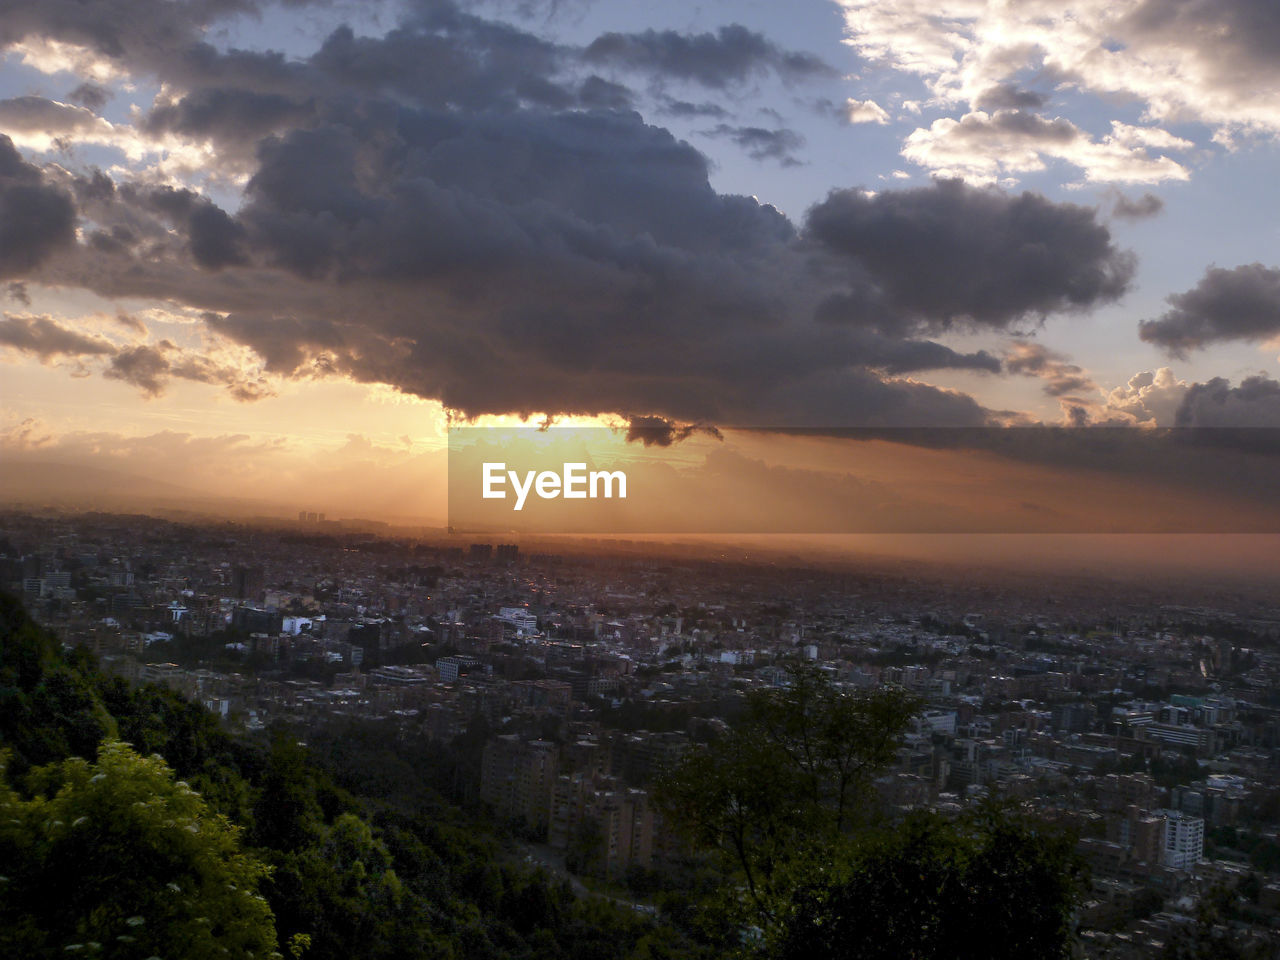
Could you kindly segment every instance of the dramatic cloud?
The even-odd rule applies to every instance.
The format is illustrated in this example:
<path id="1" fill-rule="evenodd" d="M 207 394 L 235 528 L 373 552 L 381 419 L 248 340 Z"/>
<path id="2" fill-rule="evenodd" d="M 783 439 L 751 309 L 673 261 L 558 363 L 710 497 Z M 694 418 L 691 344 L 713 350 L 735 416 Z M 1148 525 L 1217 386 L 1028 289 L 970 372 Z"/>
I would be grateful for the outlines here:
<path id="1" fill-rule="evenodd" d="M 30 271 L 59 249 L 69 247 L 74 241 L 75 210 L 71 198 L 64 191 L 46 183 L 39 168 L 23 160 L 9 137 L 0 135 L 0 278 L 19 276 Z"/>
<path id="2" fill-rule="evenodd" d="M 85 82 L 79 85 L 67 95 L 67 99 L 92 111 L 100 111 L 111 98 L 111 92 L 109 88 L 89 82 Z"/>
<path id="3" fill-rule="evenodd" d="M 263 378 L 248 378 L 238 367 L 221 364 L 211 358 L 183 350 L 171 341 L 163 340 L 154 345 L 146 344 L 121 349 L 112 356 L 104 373 L 107 378 L 126 382 L 136 387 L 149 397 L 157 397 L 164 393 L 171 379 L 178 378 L 226 387 L 232 397 L 241 402 L 251 402 L 275 395 Z"/>
<path id="4" fill-rule="evenodd" d="M 1188 390 L 1176 414 L 1176 425 L 1182 427 L 1280 427 L 1280 382 L 1260 375 L 1247 378 L 1234 388 L 1224 378 L 1214 378 L 1204 383 L 1193 384 Z"/>
<path id="5" fill-rule="evenodd" d="M 754 160 L 773 159 L 785 165 L 793 165 L 799 162 L 794 156 L 794 152 L 803 146 L 804 139 L 789 129 L 770 130 L 765 128 L 750 126 L 732 126 L 725 124 L 719 124 L 714 129 L 704 132 L 709 136 L 729 139 L 741 148 Z"/>
<path id="6" fill-rule="evenodd" d="M 119 380 L 138 388 L 147 398 L 161 396 L 173 378 L 195 381 L 226 387 L 231 396 L 240 401 L 255 401 L 274 394 L 265 379 L 233 362 L 183 348 L 169 340 L 120 346 L 104 337 L 75 330 L 46 316 L 6 315 L 0 321 L 0 352 L 6 349 L 37 358 L 42 362 L 65 358 L 80 361 L 106 359 L 103 375 L 108 379 Z M 132 316 L 118 315 L 113 320 L 132 334 L 146 334 L 145 326 Z M 91 368 L 81 364 L 79 375 L 89 376 Z"/>
<path id="7" fill-rule="evenodd" d="M 737 24 L 720 28 L 717 32 L 692 35 L 652 30 L 633 34 L 607 33 L 594 40 L 582 54 L 587 63 L 614 66 L 651 74 L 659 78 L 692 81 L 714 88 L 722 88 L 771 71 L 786 81 L 799 81 L 836 74 L 832 68 L 810 54 L 783 50 L 761 35 Z"/>
<path id="8" fill-rule="evenodd" d="M 1154 123 L 1198 120 L 1216 127 L 1226 136 L 1240 130 L 1280 131 L 1280 8 L 1266 0 L 1079 0 L 1067 5 L 1049 0 L 1028 0 L 1014 4 L 993 4 L 969 0 L 841 0 L 850 42 L 862 56 L 920 76 L 940 101 L 989 108 L 1034 106 L 991 91 L 1018 87 L 1020 76 L 1033 71 L 1050 82 L 1101 95 L 1121 94 L 1139 100 Z"/>
<path id="9" fill-rule="evenodd" d="M 1016 341 L 1004 359 L 1004 369 L 1010 373 L 1040 378 L 1044 381 L 1044 391 L 1051 396 L 1062 396 L 1079 391 L 1096 391 L 1097 385 L 1080 366 L 1069 362 L 1068 358 L 1039 344 L 1026 341 Z"/>
<path id="10" fill-rule="evenodd" d="M 155 347 L 143 345 L 122 350 L 112 357 L 109 368 L 104 375 L 109 379 L 121 380 L 138 388 L 145 394 L 152 397 L 158 396 L 163 392 L 168 380 L 169 364 L 163 353 Z"/>
<path id="11" fill-rule="evenodd" d="M 1093 209 L 1069 204 L 1056 204 L 1028 191 L 1018 195 L 967 187 L 958 181 L 943 181 L 929 187 L 869 195 L 859 191 L 837 191 L 807 213 L 806 235 L 830 251 L 852 258 L 869 288 L 846 302 L 849 322 L 872 323 L 887 331 L 901 326 L 904 319 L 937 328 L 961 321 L 998 328 L 1054 312 L 1084 309 L 1117 299 L 1126 290 L 1134 270 L 1133 257 L 1117 249 Z"/>
<path id="12" fill-rule="evenodd" d="M 751 197 L 716 193 L 706 156 L 628 108 L 631 94 L 615 81 L 584 73 L 581 52 L 436 2 L 416 5 L 404 22 L 379 37 L 336 28 L 309 58 L 213 47 L 199 28 L 226 8 L 156 10 L 157 24 L 135 24 L 74 8 L 60 17 L 29 14 L 0 36 L 22 45 L 41 32 L 159 85 L 162 93 L 131 129 L 136 136 L 207 150 L 214 168 L 245 179 L 233 206 L 143 172 L 60 172 L 84 222 L 83 242 L 33 277 L 47 286 L 87 288 L 105 297 L 171 301 L 216 335 L 255 352 L 266 375 L 282 378 L 340 377 L 394 388 L 462 413 L 617 413 L 686 423 L 979 425 L 994 417 L 971 397 L 915 379 L 923 370 L 962 369 L 999 374 L 1001 359 L 983 351 L 965 353 L 934 339 L 954 327 L 1007 328 L 1114 301 L 1125 291 L 1134 266 L 1092 209 L 947 182 L 908 191 L 838 191 L 811 210 L 801 231 L 776 209 Z M 768 72 L 795 81 L 827 70 L 811 58 L 790 54 L 740 27 L 695 37 L 655 33 L 603 37 L 584 55 L 598 63 L 719 87 Z M 175 378 L 220 384 L 246 399 L 262 391 L 257 368 L 160 343 L 134 343 L 108 357 L 108 375 L 156 396 Z M 799 143 L 792 132 L 726 123 L 715 130 L 758 157 L 788 162 Z M 44 101 L 14 107 L 89 129 L 98 122 L 80 107 Z M 710 114 L 710 107 L 669 100 L 668 109 Z"/>
<path id="13" fill-rule="evenodd" d="M 1167 297 L 1172 309 L 1157 319 L 1141 322 L 1139 329 L 1141 339 L 1161 346 L 1174 355 L 1182 355 L 1190 350 L 1203 348 L 1213 342 L 1232 340 L 1258 341 L 1268 339 L 1280 333 L 1280 270 L 1254 263 L 1230 269 L 1213 267 L 1208 269 L 1198 284 L 1190 290 Z"/>
<path id="14" fill-rule="evenodd" d="M 1280 8 L 1266 0 L 1081 0 L 1068 4 L 1040 0 L 995 4 L 972 0 L 842 0 L 848 41 L 860 55 L 874 62 L 920 77 L 930 90 L 932 104 L 964 113 L 937 121 L 909 137 L 903 154 L 939 173 L 985 181 L 1040 169 L 1051 158 L 1080 167 L 1087 181 L 1140 183 L 1186 178 L 1186 167 L 1165 154 L 1188 146 L 1166 130 L 1172 123 L 1207 123 L 1216 142 L 1229 145 L 1241 135 L 1280 133 Z M 1049 120 L 1000 121 L 1001 114 L 1041 110 L 1046 98 L 1023 87 L 1026 83 L 1051 84 L 1057 92 L 1089 94 L 1100 109 L 1114 111 L 1116 102 L 1135 101 L 1143 107 L 1140 128 L 1114 122 L 1110 134 L 1051 130 Z"/>
<path id="15" fill-rule="evenodd" d="M 729 115 L 728 111 L 719 105 L 707 102 L 697 103 L 666 97 L 659 97 L 659 110 L 664 115 L 681 118 L 723 118 Z"/>
<path id="16" fill-rule="evenodd" d="M 109 129 L 110 125 L 100 118 L 90 109 L 36 96 L 24 96 L 0 100 L 0 125 L 11 137 L 38 133 L 47 141 L 63 135 L 77 134 L 82 136 L 100 126 Z"/>
<path id="17" fill-rule="evenodd" d="M 1235 387 L 1226 378 L 1216 377 L 1200 384 L 1177 378 L 1168 367 L 1133 375 L 1126 386 L 1112 389 L 1100 404 L 1091 400 L 1073 400 L 1068 415 L 1074 414 L 1079 425 L 1199 428 L 1198 434 L 1174 442 L 1201 443 L 1215 449 L 1229 447 L 1244 451 L 1280 454 L 1280 443 L 1274 430 L 1254 431 L 1248 428 L 1280 428 L 1280 382 L 1263 375 L 1248 376 Z"/>
<path id="18" fill-rule="evenodd" d="M 1116 387 L 1108 393 L 1098 416 L 1103 420 L 1119 419 L 1137 423 L 1167 427 L 1176 425 L 1179 411 L 1192 384 L 1177 378 L 1170 368 L 1163 367 L 1156 370 L 1135 374 L 1124 387 Z"/>
<path id="19" fill-rule="evenodd" d="M 62 326 L 48 316 L 18 316 L 6 314 L 0 321 L 0 348 L 8 348 L 38 357 L 42 361 L 61 356 L 74 357 L 110 355 L 114 353 L 116 348 L 111 342 L 101 337 L 89 336 Z"/>
<path id="20" fill-rule="evenodd" d="M 635 104 L 634 96 L 626 87 L 593 75 L 583 81 L 578 90 L 578 98 L 582 106 L 589 109 L 628 110 L 633 109 Z"/>
<path id="21" fill-rule="evenodd" d="M 653 446 L 666 447 L 682 441 L 697 433 L 703 433 L 719 439 L 722 434 L 713 426 L 694 424 L 680 424 L 661 417 L 641 416 L 631 418 L 627 427 L 626 438 L 628 442 L 640 442 L 647 447 Z"/>

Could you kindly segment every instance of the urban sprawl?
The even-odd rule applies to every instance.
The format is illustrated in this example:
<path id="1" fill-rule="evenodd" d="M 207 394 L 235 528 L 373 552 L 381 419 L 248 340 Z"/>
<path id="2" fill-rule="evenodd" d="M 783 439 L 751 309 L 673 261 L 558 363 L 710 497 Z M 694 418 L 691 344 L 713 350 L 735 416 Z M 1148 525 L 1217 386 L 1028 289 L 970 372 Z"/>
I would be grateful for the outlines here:
<path id="1" fill-rule="evenodd" d="M 1280 909 L 1280 609 L 1259 596 L 1207 588 L 1182 595 L 1129 582 L 925 568 L 904 563 L 806 565 L 800 557 L 715 558 L 703 551 L 616 545 L 613 551 L 411 536 L 303 511 L 297 521 L 269 526 L 97 514 L 0 514 L 0 586 L 20 595 L 36 617 L 129 682 L 164 684 L 200 702 L 233 727 L 252 732 L 285 721 L 301 729 L 345 718 L 384 722 L 391 735 L 474 745 L 477 800 L 510 824 L 535 857 L 605 881 L 685 855 L 652 800 L 652 783 L 696 742 L 717 736 L 752 690 L 788 684 L 788 663 L 807 661 L 850 690 L 899 684 L 926 703 L 876 790 L 885 807 L 959 810 L 992 794 L 1016 799 L 1074 832 L 1091 870 L 1091 893 L 1079 916 L 1084 953 L 1090 957 L 1154 958 L 1178 926 L 1193 923 L 1201 897 L 1224 886 L 1250 893 L 1235 921 L 1241 941 L 1272 937 Z"/>

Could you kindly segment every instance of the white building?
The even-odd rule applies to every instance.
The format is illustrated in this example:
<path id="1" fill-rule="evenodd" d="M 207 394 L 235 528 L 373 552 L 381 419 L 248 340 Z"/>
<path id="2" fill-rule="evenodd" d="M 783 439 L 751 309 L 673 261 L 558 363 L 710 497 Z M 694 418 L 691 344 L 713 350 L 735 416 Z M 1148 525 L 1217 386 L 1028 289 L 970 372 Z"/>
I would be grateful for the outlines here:
<path id="1" fill-rule="evenodd" d="M 503 607 L 499 609 L 498 618 L 514 627 L 518 636 L 530 636 L 538 633 L 537 617 L 524 607 Z"/>
<path id="2" fill-rule="evenodd" d="M 1204 827 L 1204 819 L 1192 817 L 1180 811 L 1163 810 L 1158 812 L 1164 819 L 1164 834 L 1161 853 L 1161 860 L 1164 865 L 1174 869 L 1186 869 L 1198 862 L 1203 857 Z"/>

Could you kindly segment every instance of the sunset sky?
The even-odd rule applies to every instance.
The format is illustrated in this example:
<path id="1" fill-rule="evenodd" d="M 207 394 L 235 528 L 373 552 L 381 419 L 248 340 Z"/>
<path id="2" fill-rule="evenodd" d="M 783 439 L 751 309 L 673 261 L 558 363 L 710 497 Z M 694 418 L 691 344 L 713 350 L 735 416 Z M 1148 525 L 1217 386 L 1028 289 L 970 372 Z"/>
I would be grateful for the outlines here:
<path id="1" fill-rule="evenodd" d="M 583 423 L 658 417 L 676 424 L 755 427 L 1280 426 L 1280 266 L 1276 178 L 1280 124 L 1280 7 L 1268 0 L 900 0 L 625 4 L 596 0 L 378 3 L 130 0 L 47 0 L 0 5 L 0 467 L 69 465 L 147 477 L 187 491 L 293 504 L 338 514 L 442 519 L 446 423 L 455 418 L 574 415 Z M 831 462 L 779 434 L 770 456 L 765 434 L 735 435 L 763 463 Z M 1001 473 L 1000 496 L 1018 497 L 1015 469 Z M 709 456 L 730 454 L 699 433 Z"/>

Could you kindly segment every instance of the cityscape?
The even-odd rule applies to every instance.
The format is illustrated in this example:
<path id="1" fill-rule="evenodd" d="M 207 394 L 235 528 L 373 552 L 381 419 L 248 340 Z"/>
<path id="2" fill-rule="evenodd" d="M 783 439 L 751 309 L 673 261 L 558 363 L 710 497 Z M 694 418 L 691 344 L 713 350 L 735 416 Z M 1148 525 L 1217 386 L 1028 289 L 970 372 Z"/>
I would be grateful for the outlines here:
<path id="1" fill-rule="evenodd" d="M 1280 3 L 1271 0 L 325 0 L 9 0 L 0 4 L 0 957 L 18 960 L 1280 960 L 1280 294 L 1276 170 L 1280 155 Z"/>
<path id="2" fill-rule="evenodd" d="M 889 561 L 812 564 L 778 554 L 726 557 L 691 548 L 615 544 L 615 551 L 567 541 L 558 550 L 366 529 L 305 511 L 270 526 L 104 514 L 8 513 L 0 516 L 0 580 L 70 647 L 83 647 L 129 684 L 161 684 L 201 704 L 228 728 L 250 736 L 282 723 L 302 736 L 342 721 L 368 721 L 392 739 L 430 742 L 467 752 L 451 791 L 511 827 L 532 860 L 652 911 L 623 881 L 669 869 L 688 855 L 651 791 L 690 748 L 727 730 L 750 692 L 788 686 L 796 661 L 815 666 L 843 691 L 905 688 L 922 704 L 874 787 L 875 802 L 889 812 L 925 808 L 953 814 L 995 796 L 1011 800 L 1069 834 L 1089 871 L 1089 888 L 1074 916 L 1079 956 L 1102 958 L 1157 958 L 1214 890 L 1231 890 L 1238 907 L 1225 922 L 1235 942 L 1275 950 L 1280 919 L 1280 609 L 1267 589 L 1242 587 L 1233 595 L 1170 583 L 1037 576 Z"/>

